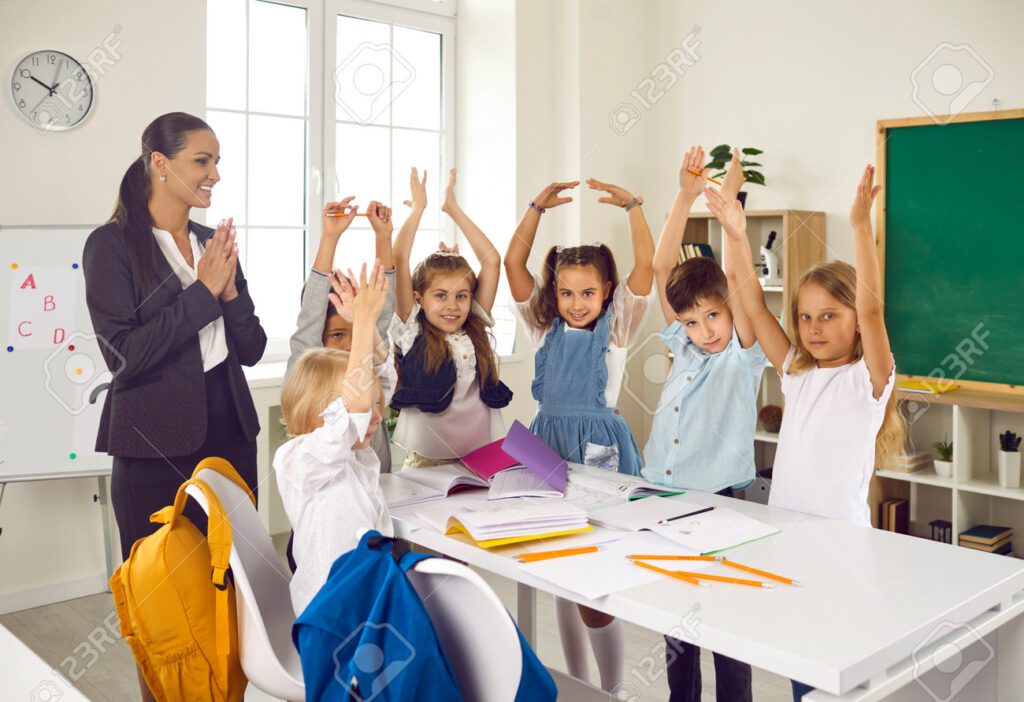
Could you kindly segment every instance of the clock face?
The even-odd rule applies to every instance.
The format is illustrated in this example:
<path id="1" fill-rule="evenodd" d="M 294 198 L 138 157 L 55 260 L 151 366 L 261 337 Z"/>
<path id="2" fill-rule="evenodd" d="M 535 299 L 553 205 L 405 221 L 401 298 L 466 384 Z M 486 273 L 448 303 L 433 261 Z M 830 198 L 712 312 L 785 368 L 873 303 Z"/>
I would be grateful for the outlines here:
<path id="1" fill-rule="evenodd" d="M 94 96 L 92 81 L 83 66 L 69 55 L 53 50 L 43 50 L 26 55 L 15 67 L 11 81 L 10 89 L 16 110 L 39 132 L 68 130 L 80 124 L 91 111 Z"/>

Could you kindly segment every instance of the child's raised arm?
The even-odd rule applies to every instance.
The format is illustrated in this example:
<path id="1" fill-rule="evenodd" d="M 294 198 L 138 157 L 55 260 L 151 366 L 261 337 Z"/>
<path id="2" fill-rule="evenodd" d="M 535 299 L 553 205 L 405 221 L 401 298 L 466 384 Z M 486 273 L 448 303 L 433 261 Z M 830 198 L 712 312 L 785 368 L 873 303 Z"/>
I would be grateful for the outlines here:
<path id="1" fill-rule="evenodd" d="M 693 204 L 703 191 L 705 186 L 703 170 L 704 152 L 702 146 L 692 147 L 684 158 L 679 174 L 679 189 L 659 238 L 653 259 L 653 269 L 661 308 L 666 322 L 671 323 L 675 320 L 676 314 L 667 299 L 666 287 L 672 271 L 677 264 L 688 216 Z M 696 170 L 700 175 L 693 174 L 691 170 Z"/>
<path id="2" fill-rule="evenodd" d="M 754 333 L 766 356 L 780 375 L 791 344 L 785 332 L 765 304 L 763 291 L 752 275 L 739 274 L 734 276 L 741 304 L 753 327 Z M 708 187 L 705 191 L 708 207 L 722 225 L 725 233 L 726 259 L 735 262 L 735 271 L 753 271 L 752 254 L 746 232 L 745 214 L 738 200 L 727 201 L 715 190 Z"/>
<path id="3" fill-rule="evenodd" d="M 456 169 L 451 169 L 442 210 L 446 214 L 452 219 L 466 238 L 479 262 L 480 268 L 477 278 L 477 289 L 474 297 L 476 302 L 490 315 L 497 292 L 500 276 L 501 262 L 499 252 L 477 226 L 465 213 L 458 204 L 454 192 L 456 177 Z"/>
<path id="4" fill-rule="evenodd" d="M 351 302 L 353 318 L 353 333 L 350 357 L 341 391 L 343 401 L 350 413 L 361 413 L 370 412 L 375 401 L 376 377 L 374 371 L 373 341 L 376 334 L 376 322 L 387 294 L 387 280 L 383 273 L 383 268 L 378 260 L 374 264 L 368 281 L 365 263 L 362 267 L 357 286 L 353 285 L 354 296 Z"/>
<path id="5" fill-rule="evenodd" d="M 422 216 L 427 204 L 426 190 L 425 186 L 427 175 L 425 170 L 422 180 L 419 178 L 417 168 L 411 168 L 410 179 L 411 199 L 403 203 L 411 207 L 409 215 L 395 239 L 393 253 L 396 270 L 395 293 L 397 315 L 406 322 L 412 310 L 414 302 L 412 288 L 410 261 L 413 242 Z"/>
<path id="6" fill-rule="evenodd" d="M 881 284 L 881 274 L 875 250 L 875 242 L 870 219 L 872 204 L 882 186 L 874 185 L 875 166 L 867 165 L 857 189 L 850 215 L 850 220 L 854 233 L 856 257 L 856 309 L 864 356 L 871 380 L 875 400 L 880 397 L 892 372 L 893 363 L 888 336 L 884 320 L 884 308 L 879 292 Z"/>
<path id="7" fill-rule="evenodd" d="M 607 192 L 608 196 L 599 198 L 599 202 L 625 207 L 635 200 L 640 200 L 628 209 L 628 219 L 634 258 L 634 264 L 626 282 L 629 289 L 636 296 L 645 296 L 650 293 L 654 276 L 653 259 L 655 250 L 653 238 L 642 210 L 642 199 L 636 198 L 628 191 L 616 185 L 601 182 L 591 178 L 586 181 L 591 189 Z"/>
<path id="8" fill-rule="evenodd" d="M 369 203 L 367 210 L 367 218 L 374 233 L 375 239 L 376 258 L 379 259 L 385 271 L 390 271 L 394 266 L 392 235 L 394 227 L 392 217 L 392 209 L 379 202 L 374 201 Z"/>
<path id="9" fill-rule="evenodd" d="M 538 195 L 527 209 L 511 239 L 504 263 L 512 297 L 517 302 L 523 302 L 529 299 L 534 286 L 534 280 L 526 266 L 534 241 L 540 219 L 541 211 L 562 205 L 572 201 L 572 197 L 560 197 L 563 191 L 574 188 L 579 185 L 579 181 L 551 183 Z"/>
<path id="10" fill-rule="evenodd" d="M 732 313 L 734 326 L 742 348 L 750 348 L 757 339 L 751 322 L 739 298 L 739 275 L 752 276 L 753 269 L 749 268 L 745 270 L 737 268 L 735 257 L 725 256 L 725 270 L 728 284 L 730 309 Z M 739 148 L 733 146 L 732 155 L 721 190 L 722 197 L 727 203 L 735 200 L 740 189 L 745 181 Z"/>

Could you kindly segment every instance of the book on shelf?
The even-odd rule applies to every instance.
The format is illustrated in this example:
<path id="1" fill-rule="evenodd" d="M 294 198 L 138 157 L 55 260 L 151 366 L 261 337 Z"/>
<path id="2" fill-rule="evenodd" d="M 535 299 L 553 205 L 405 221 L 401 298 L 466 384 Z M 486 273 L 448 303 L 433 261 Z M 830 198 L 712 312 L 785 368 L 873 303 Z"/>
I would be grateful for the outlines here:
<path id="1" fill-rule="evenodd" d="M 902 455 L 892 459 L 880 468 L 893 472 L 906 473 L 913 473 L 932 466 L 933 459 L 929 453 L 919 453 Z"/>
<path id="2" fill-rule="evenodd" d="M 903 534 L 909 534 L 909 504 L 908 500 L 901 498 L 894 498 L 882 502 L 880 506 L 880 519 L 881 529 Z"/>
<path id="3" fill-rule="evenodd" d="M 1012 552 L 1012 541 L 1010 535 L 1000 541 L 990 546 L 980 544 L 973 542 L 960 540 L 959 545 L 963 547 L 990 553 L 995 553 L 1001 555 L 1006 555 Z"/>
<path id="4" fill-rule="evenodd" d="M 692 258 L 705 257 L 715 260 L 714 252 L 711 246 L 706 243 L 683 243 L 681 246 L 678 262 L 681 263 Z"/>
<path id="5" fill-rule="evenodd" d="M 1011 527 L 987 525 L 979 525 L 960 533 L 959 540 L 962 546 L 966 542 L 976 544 L 983 546 L 991 546 L 1004 540 L 1013 534 Z"/>

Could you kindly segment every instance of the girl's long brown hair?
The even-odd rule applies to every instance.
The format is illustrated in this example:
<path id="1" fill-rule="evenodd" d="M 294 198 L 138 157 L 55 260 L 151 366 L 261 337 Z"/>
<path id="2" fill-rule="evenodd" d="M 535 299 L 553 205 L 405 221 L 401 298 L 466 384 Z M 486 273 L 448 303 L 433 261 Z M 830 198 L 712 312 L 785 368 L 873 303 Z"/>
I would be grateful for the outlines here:
<path id="1" fill-rule="evenodd" d="M 412 276 L 412 289 L 423 298 L 435 276 L 457 273 L 464 275 L 469 283 L 471 294 L 475 295 L 478 283 L 476 276 L 466 260 L 461 256 L 441 253 L 433 253 L 416 266 Z M 498 366 L 488 330 L 483 319 L 475 314 L 471 310 L 463 326 L 463 330 L 473 343 L 477 361 L 477 370 L 482 384 L 485 379 L 493 381 L 498 380 Z M 436 372 L 444 362 L 451 358 L 451 351 L 446 339 L 447 333 L 435 327 L 428 322 L 422 306 L 417 316 L 421 331 L 424 336 L 426 348 L 425 371 Z"/>
<path id="2" fill-rule="evenodd" d="M 801 373 L 818 366 L 817 362 L 801 341 L 799 330 L 799 292 L 805 284 L 816 284 L 841 303 L 855 312 L 856 308 L 856 272 L 852 266 L 842 261 L 834 261 L 817 265 L 801 277 L 792 293 L 787 320 L 787 331 L 796 352 L 788 373 Z M 875 441 L 875 465 L 885 465 L 905 452 L 907 434 L 906 425 L 899 411 L 895 391 L 890 396 L 886 406 L 884 419 Z M 857 332 L 853 356 L 854 362 L 863 357 L 863 348 L 860 333 Z"/>
<path id="3" fill-rule="evenodd" d="M 611 282 L 611 288 L 603 303 L 603 311 L 610 304 L 619 281 L 614 257 L 610 249 L 604 243 L 574 247 L 551 247 L 544 259 L 541 290 L 534 303 L 532 313 L 542 328 L 548 328 L 559 315 L 557 300 L 557 273 L 560 268 L 592 266 L 596 269 L 603 283 Z"/>

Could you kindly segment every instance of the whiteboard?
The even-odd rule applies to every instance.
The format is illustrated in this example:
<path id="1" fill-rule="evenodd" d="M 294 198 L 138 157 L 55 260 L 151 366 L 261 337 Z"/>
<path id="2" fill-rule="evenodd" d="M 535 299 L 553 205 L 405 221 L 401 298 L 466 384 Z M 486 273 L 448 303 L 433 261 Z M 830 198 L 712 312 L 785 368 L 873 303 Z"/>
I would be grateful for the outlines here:
<path id="1" fill-rule="evenodd" d="M 111 374 L 99 352 L 99 342 L 94 335 L 86 303 L 81 261 L 85 240 L 94 227 L 80 226 L 0 227 L 0 381 L 0 482 L 109 474 L 112 458 L 94 451 L 101 409 Z"/>

